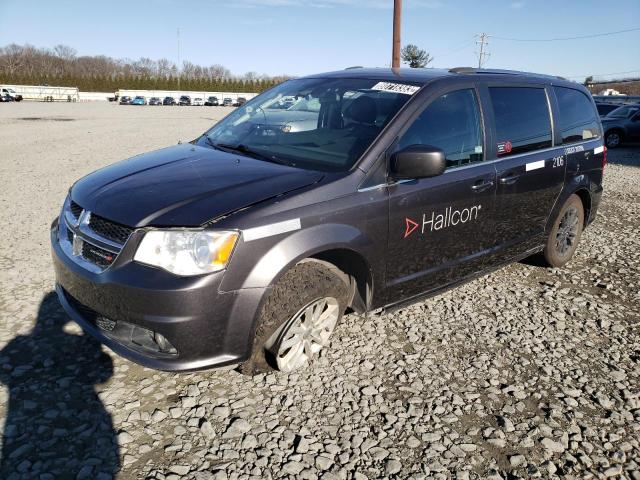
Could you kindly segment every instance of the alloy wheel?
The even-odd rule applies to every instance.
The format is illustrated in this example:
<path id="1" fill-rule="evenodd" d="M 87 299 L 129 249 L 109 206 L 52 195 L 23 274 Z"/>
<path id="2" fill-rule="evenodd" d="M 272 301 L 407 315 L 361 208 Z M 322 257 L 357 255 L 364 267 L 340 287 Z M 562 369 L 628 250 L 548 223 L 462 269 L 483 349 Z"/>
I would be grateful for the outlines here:
<path id="1" fill-rule="evenodd" d="M 607 136 L 606 143 L 608 147 L 613 148 L 617 147 L 620 143 L 620 135 L 617 133 L 609 133 Z"/>
<path id="2" fill-rule="evenodd" d="M 275 360 L 280 371 L 289 372 L 303 368 L 310 362 L 313 356 L 326 346 L 340 316 L 339 301 L 332 297 L 325 297 L 316 300 L 304 307 L 279 329 L 273 335 L 266 344 L 273 344 Z"/>
<path id="3" fill-rule="evenodd" d="M 578 212 L 576 208 L 573 207 L 566 210 L 560 221 L 556 236 L 556 248 L 558 253 L 563 256 L 569 252 L 576 243 L 576 238 L 578 234 L 579 224 Z"/>

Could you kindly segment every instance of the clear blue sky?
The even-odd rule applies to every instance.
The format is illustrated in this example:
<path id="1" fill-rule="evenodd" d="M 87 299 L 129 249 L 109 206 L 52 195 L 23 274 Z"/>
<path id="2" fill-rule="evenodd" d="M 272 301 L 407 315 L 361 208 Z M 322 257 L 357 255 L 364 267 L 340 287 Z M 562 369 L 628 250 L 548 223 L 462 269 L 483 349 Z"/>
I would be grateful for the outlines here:
<path id="1" fill-rule="evenodd" d="M 176 27 L 181 29 L 181 59 L 204 65 L 222 64 L 238 75 L 252 70 L 260 73 L 301 75 L 353 66 L 387 66 L 390 61 L 392 0 L 150 0 L 146 1 L 124 0 L 0 0 L 0 45 L 29 43 L 39 47 L 51 47 L 60 43 L 76 48 L 81 55 L 102 54 L 136 59 L 141 57 L 177 59 Z M 601 0 L 404 0 L 403 43 L 415 43 L 435 56 L 434 67 L 468 66 L 477 64 L 474 35 L 483 32 L 496 36 L 518 38 L 548 38 L 576 36 L 640 27 L 640 0 L 617 0 L 611 3 Z M 604 37 L 540 43 L 489 39 L 487 67 L 518 69 L 573 77 L 631 71 L 640 76 L 640 31 Z"/>

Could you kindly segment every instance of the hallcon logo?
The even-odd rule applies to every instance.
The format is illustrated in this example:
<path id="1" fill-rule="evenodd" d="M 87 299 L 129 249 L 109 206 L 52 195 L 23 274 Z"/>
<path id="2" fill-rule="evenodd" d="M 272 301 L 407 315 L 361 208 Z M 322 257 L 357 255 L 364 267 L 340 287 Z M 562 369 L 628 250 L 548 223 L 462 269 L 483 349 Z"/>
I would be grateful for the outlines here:
<path id="1" fill-rule="evenodd" d="M 406 238 L 419 229 L 422 236 L 427 232 L 432 232 L 455 226 L 476 220 L 481 209 L 481 205 L 476 205 L 471 207 L 458 210 L 454 210 L 453 207 L 447 207 L 443 213 L 430 212 L 431 214 L 423 214 L 421 223 L 408 217 L 405 217 L 405 227 L 404 238 Z"/>

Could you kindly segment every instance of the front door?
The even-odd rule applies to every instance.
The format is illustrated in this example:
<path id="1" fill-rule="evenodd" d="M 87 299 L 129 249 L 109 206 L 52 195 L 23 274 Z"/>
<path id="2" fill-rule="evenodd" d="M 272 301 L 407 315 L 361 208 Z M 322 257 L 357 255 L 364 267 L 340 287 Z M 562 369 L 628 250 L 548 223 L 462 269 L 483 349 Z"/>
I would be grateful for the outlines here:
<path id="1" fill-rule="evenodd" d="M 396 151 L 417 144 L 430 145 L 444 150 L 448 169 L 440 176 L 398 182 L 389 186 L 389 226 L 386 283 L 389 303 L 405 299 L 439 288 L 483 269 L 485 251 L 494 244 L 493 227 L 495 211 L 495 170 L 493 165 L 484 163 L 484 136 L 477 92 L 473 87 L 445 93 L 429 103 L 399 139 Z"/>

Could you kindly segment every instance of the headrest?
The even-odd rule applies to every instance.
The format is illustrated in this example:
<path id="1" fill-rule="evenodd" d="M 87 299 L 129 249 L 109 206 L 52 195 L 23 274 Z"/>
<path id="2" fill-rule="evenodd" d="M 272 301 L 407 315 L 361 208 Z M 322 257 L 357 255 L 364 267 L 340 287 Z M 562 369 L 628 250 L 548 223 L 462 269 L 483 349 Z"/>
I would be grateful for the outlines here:
<path id="1" fill-rule="evenodd" d="M 374 99 L 368 96 L 361 96 L 354 100 L 348 109 L 347 116 L 357 122 L 367 124 L 371 124 L 375 123 L 377 116 L 377 105 Z"/>

